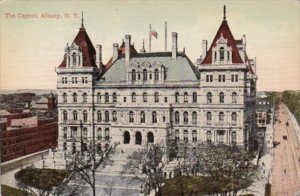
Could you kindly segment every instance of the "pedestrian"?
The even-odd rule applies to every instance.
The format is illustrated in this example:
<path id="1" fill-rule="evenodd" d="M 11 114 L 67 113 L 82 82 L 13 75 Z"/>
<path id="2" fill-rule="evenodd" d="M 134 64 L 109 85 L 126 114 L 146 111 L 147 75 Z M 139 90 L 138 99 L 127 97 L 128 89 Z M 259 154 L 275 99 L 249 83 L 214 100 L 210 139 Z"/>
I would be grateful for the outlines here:
<path id="1" fill-rule="evenodd" d="M 124 152 L 122 148 L 121 152 L 123 155 Z"/>
<path id="2" fill-rule="evenodd" d="M 284 169 L 284 174 L 286 174 L 286 169 Z"/>

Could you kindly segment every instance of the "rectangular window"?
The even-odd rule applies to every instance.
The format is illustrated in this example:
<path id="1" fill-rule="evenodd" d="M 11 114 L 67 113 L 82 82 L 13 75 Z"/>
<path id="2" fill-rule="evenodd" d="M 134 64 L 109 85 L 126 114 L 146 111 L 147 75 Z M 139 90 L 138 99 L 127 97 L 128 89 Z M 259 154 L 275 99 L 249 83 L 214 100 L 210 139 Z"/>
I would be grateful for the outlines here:
<path id="1" fill-rule="evenodd" d="M 225 75 L 223 75 L 223 82 L 225 82 Z"/>
<path id="2" fill-rule="evenodd" d="M 221 75 L 217 76 L 219 77 L 219 82 L 221 82 L 222 78 L 222 76 Z"/>
<path id="3" fill-rule="evenodd" d="M 213 82 L 213 75 L 210 75 L 210 82 Z"/>
<path id="4" fill-rule="evenodd" d="M 235 81 L 238 82 L 238 75 L 236 73 L 235 77 Z"/>
<path id="5" fill-rule="evenodd" d="M 168 102 L 168 98 L 166 97 L 164 99 L 166 104 Z"/>
<path id="6" fill-rule="evenodd" d="M 231 81 L 234 82 L 234 75 L 231 75 Z"/>
<path id="7" fill-rule="evenodd" d="M 125 104 L 126 101 L 126 97 L 123 98 Z"/>
<path id="8" fill-rule="evenodd" d="M 206 82 L 209 82 L 209 75 L 206 75 Z"/>

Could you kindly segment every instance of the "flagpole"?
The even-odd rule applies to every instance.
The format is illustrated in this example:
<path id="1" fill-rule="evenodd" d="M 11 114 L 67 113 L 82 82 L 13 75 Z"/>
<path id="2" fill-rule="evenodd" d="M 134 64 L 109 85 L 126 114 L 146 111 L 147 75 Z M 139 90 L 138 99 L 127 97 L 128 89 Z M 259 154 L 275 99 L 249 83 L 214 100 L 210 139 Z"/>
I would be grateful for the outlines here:
<path id="1" fill-rule="evenodd" d="M 165 21 L 165 52 L 167 52 L 167 21 Z"/>
<path id="2" fill-rule="evenodd" d="M 151 52 L 151 23 L 149 26 L 150 29 L 149 30 L 149 52 Z"/>

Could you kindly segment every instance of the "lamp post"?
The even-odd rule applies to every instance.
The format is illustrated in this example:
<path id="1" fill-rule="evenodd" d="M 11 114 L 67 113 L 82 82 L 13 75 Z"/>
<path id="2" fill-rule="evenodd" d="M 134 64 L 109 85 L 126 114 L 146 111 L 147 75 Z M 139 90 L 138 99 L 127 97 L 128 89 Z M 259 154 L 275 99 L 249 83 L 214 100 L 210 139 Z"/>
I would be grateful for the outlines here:
<path id="1" fill-rule="evenodd" d="M 80 120 L 80 134 L 81 146 L 80 144 L 81 148 L 81 155 L 83 155 L 83 142 L 82 131 L 83 125 L 82 124 L 82 120 Z"/>

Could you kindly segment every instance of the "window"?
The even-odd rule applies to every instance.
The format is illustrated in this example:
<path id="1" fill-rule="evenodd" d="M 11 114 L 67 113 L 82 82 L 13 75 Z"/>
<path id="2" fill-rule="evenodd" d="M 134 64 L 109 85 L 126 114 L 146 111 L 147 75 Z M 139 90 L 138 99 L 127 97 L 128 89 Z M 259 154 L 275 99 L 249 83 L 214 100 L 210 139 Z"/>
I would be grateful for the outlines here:
<path id="1" fill-rule="evenodd" d="M 65 141 L 63 144 L 63 150 L 66 151 L 67 149 L 67 143 Z"/>
<path id="2" fill-rule="evenodd" d="M 136 102 L 136 93 L 134 92 L 133 91 L 132 95 L 131 99 L 132 97 L 132 101 L 133 103 Z"/>
<path id="3" fill-rule="evenodd" d="M 78 138 L 77 137 L 77 127 L 73 127 L 71 133 L 71 137 L 74 139 Z"/>
<path id="4" fill-rule="evenodd" d="M 207 102 L 208 104 L 212 103 L 212 94 L 213 93 L 209 92 L 207 94 Z"/>
<path id="5" fill-rule="evenodd" d="M 145 123 L 145 112 L 143 111 L 141 111 L 140 115 L 140 119 L 141 123 Z"/>
<path id="6" fill-rule="evenodd" d="M 179 116 L 179 112 L 177 112 L 179 111 L 175 112 L 175 124 L 179 124 L 180 119 Z"/>
<path id="7" fill-rule="evenodd" d="M 76 121 L 79 119 L 76 117 L 78 117 L 77 112 L 75 109 L 73 112 L 73 120 Z"/>
<path id="8" fill-rule="evenodd" d="M 219 123 L 222 124 L 224 123 L 224 114 L 225 113 L 221 112 L 219 114 Z"/>
<path id="9" fill-rule="evenodd" d="M 192 141 L 195 142 L 197 141 L 197 132 L 198 131 L 194 130 L 192 132 Z"/>
<path id="10" fill-rule="evenodd" d="M 76 53 L 74 53 L 76 52 L 72 53 L 72 64 L 75 65 L 76 65 Z"/>
<path id="11" fill-rule="evenodd" d="M 88 83 L 87 78 L 88 77 L 82 77 L 82 83 Z"/>
<path id="12" fill-rule="evenodd" d="M 97 138 L 100 139 L 102 138 L 102 130 L 103 129 L 99 128 L 97 130 Z"/>
<path id="13" fill-rule="evenodd" d="M 154 95 L 154 100 L 157 104 L 159 101 L 159 94 L 156 92 Z"/>
<path id="14" fill-rule="evenodd" d="M 114 91 L 113 96 L 113 103 L 116 103 L 117 101 L 117 95 Z"/>
<path id="15" fill-rule="evenodd" d="M 98 111 L 97 112 L 97 121 L 100 122 L 102 121 L 102 114 L 100 110 Z"/>
<path id="16" fill-rule="evenodd" d="M 72 77 L 72 82 L 73 84 L 77 84 L 77 77 Z"/>
<path id="17" fill-rule="evenodd" d="M 164 115 L 163 117 L 163 122 L 165 122 L 166 121 L 166 117 Z"/>
<path id="18" fill-rule="evenodd" d="M 206 134 L 206 139 L 207 143 L 211 143 L 212 141 L 212 132 L 211 131 L 207 131 Z"/>
<path id="19" fill-rule="evenodd" d="M 105 131 L 105 140 L 109 140 L 110 136 L 110 132 L 108 128 L 106 128 Z"/>
<path id="20" fill-rule="evenodd" d="M 101 93 L 98 93 L 97 96 L 97 103 L 101 103 Z"/>
<path id="21" fill-rule="evenodd" d="M 133 111 L 130 111 L 129 114 L 129 122 L 132 123 L 134 122 L 134 115 Z"/>
<path id="22" fill-rule="evenodd" d="M 187 103 L 188 101 L 188 93 L 186 91 L 184 94 L 184 103 Z"/>
<path id="23" fill-rule="evenodd" d="M 133 68 L 132 73 L 132 81 L 136 81 L 136 72 Z"/>
<path id="24" fill-rule="evenodd" d="M 77 94 L 75 93 L 73 93 L 73 102 L 76 103 L 77 103 Z"/>
<path id="25" fill-rule="evenodd" d="M 178 141 L 180 140 L 179 131 L 180 130 L 175 130 L 175 140 Z"/>
<path id="26" fill-rule="evenodd" d="M 177 91 L 175 94 L 175 102 L 178 103 L 179 101 L 179 93 Z"/>
<path id="27" fill-rule="evenodd" d="M 112 118 L 113 122 L 116 122 L 117 120 L 117 113 L 118 112 L 114 111 L 112 113 Z"/>
<path id="28" fill-rule="evenodd" d="M 230 60 L 230 53 L 231 52 L 227 51 L 227 60 Z"/>
<path id="29" fill-rule="evenodd" d="M 206 82 L 213 82 L 213 75 L 206 75 Z"/>
<path id="30" fill-rule="evenodd" d="M 211 124 L 212 122 L 212 113 L 211 112 L 207 112 L 206 114 L 206 118 L 207 124 Z"/>
<path id="31" fill-rule="evenodd" d="M 235 74 L 231 75 L 231 81 L 234 82 L 238 82 L 238 74 Z"/>
<path id="32" fill-rule="evenodd" d="M 83 112 L 83 122 L 87 122 L 88 118 L 88 113 L 85 109 Z"/>
<path id="33" fill-rule="evenodd" d="M 220 103 L 224 103 L 224 93 L 222 92 L 220 92 L 219 97 L 219 101 Z"/>
<path id="34" fill-rule="evenodd" d="M 224 143 L 224 131 L 218 131 L 218 137 L 219 141 L 218 142 L 220 143 Z"/>
<path id="35" fill-rule="evenodd" d="M 105 111 L 105 122 L 109 122 L 109 111 Z"/>
<path id="36" fill-rule="evenodd" d="M 147 92 L 143 93 L 143 102 L 147 102 L 147 93 L 145 93 Z"/>
<path id="37" fill-rule="evenodd" d="M 197 112 L 193 112 L 192 115 L 192 122 L 193 124 L 197 124 Z"/>
<path id="38" fill-rule="evenodd" d="M 231 116 L 232 120 L 231 118 L 232 122 L 232 125 L 236 125 L 237 123 L 237 113 L 235 112 L 233 112 Z"/>
<path id="39" fill-rule="evenodd" d="M 184 141 L 187 142 L 188 142 L 188 130 L 184 130 Z"/>
<path id="40" fill-rule="evenodd" d="M 62 84 L 67 84 L 67 77 L 62 77 Z"/>
<path id="41" fill-rule="evenodd" d="M 234 130 L 231 134 L 231 140 L 232 144 L 236 144 L 237 139 L 237 135 L 235 131 Z"/>
<path id="42" fill-rule="evenodd" d="M 87 103 L 87 94 L 85 92 L 83 95 L 83 103 Z"/>
<path id="43" fill-rule="evenodd" d="M 220 49 L 220 61 L 224 61 L 224 48 L 222 46 Z"/>
<path id="44" fill-rule="evenodd" d="M 141 76 L 139 71 L 138 74 L 138 80 L 140 80 Z"/>
<path id="45" fill-rule="evenodd" d="M 67 103 L 67 94 L 65 93 L 63 93 L 63 103 Z"/>
<path id="46" fill-rule="evenodd" d="M 67 139 L 67 127 L 64 127 L 63 130 L 63 135 L 64 139 Z"/>
<path id="47" fill-rule="evenodd" d="M 109 94 L 107 93 L 105 93 L 105 103 L 108 103 L 109 101 Z"/>
<path id="48" fill-rule="evenodd" d="M 188 123 L 188 112 L 184 112 L 183 117 L 185 125 L 186 124 Z"/>
<path id="49" fill-rule="evenodd" d="M 147 79 L 147 70 L 145 68 L 143 71 L 143 81 L 146 81 Z"/>
<path id="50" fill-rule="evenodd" d="M 83 129 L 82 135 L 83 133 L 82 137 L 83 139 L 87 139 L 87 137 L 88 131 L 86 127 L 84 128 Z"/>
<path id="51" fill-rule="evenodd" d="M 67 121 L 68 119 L 68 114 L 66 110 L 64 110 L 63 113 L 63 121 Z"/>
<path id="52" fill-rule="evenodd" d="M 238 93 L 234 92 L 232 94 L 232 103 L 237 103 L 237 94 Z"/>
<path id="53" fill-rule="evenodd" d="M 218 75 L 219 78 L 219 82 L 225 82 L 225 75 Z"/>
<path id="54" fill-rule="evenodd" d="M 154 112 L 152 112 L 152 123 L 157 123 L 157 114 L 154 110 Z"/>
<path id="55" fill-rule="evenodd" d="M 192 98 L 194 104 L 195 103 L 197 102 L 197 93 L 195 92 L 193 92 L 193 97 L 192 95 L 193 100 Z"/>
<path id="56" fill-rule="evenodd" d="M 155 69 L 154 74 L 154 79 L 155 81 L 159 80 L 159 74 L 158 69 Z"/>
<path id="57" fill-rule="evenodd" d="M 127 99 L 128 98 L 124 97 L 123 98 L 124 103 L 126 103 Z"/>
<path id="58" fill-rule="evenodd" d="M 217 58 L 217 52 L 215 50 L 214 55 L 214 60 L 218 59 Z"/>

